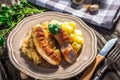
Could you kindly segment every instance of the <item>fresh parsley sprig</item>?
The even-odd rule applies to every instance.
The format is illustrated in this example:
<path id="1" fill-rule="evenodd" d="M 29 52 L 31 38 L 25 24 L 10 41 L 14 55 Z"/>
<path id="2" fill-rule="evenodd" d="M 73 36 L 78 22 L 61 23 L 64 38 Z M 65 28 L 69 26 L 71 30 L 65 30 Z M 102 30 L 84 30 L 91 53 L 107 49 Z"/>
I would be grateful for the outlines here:
<path id="1" fill-rule="evenodd" d="M 31 15 L 35 13 L 40 13 L 45 11 L 45 9 L 38 9 L 27 2 L 27 0 L 21 0 L 20 4 L 15 4 L 12 6 L 8 6 L 4 4 L 1 5 L 0 18 L 0 46 L 2 46 L 6 43 L 5 42 L 4 36 L 12 29 L 25 17 L 29 15 Z"/>

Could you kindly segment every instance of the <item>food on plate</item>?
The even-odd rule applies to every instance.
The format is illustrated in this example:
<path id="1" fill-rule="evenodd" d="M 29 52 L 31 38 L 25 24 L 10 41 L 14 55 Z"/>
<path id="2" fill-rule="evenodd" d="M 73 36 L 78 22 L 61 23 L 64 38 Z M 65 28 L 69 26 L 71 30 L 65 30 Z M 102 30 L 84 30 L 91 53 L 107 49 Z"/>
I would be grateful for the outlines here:
<path id="1" fill-rule="evenodd" d="M 49 30 L 53 35 L 58 42 L 60 46 L 62 54 L 64 58 L 68 63 L 72 63 L 76 61 L 77 55 L 78 57 L 76 50 L 75 51 L 70 43 L 70 39 L 67 33 L 61 28 L 60 27 L 58 24 L 50 24 L 48 25 L 49 29 Z"/>
<path id="2" fill-rule="evenodd" d="M 70 34 L 70 36 L 73 42 L 78 42 L 76 43 L 83 44 L 84 42 L 84 38 L 75 34 Z"/>
<path id="3" fill-rule="evenodd" d="M 82 45 L 76 42 L 74 42 L 73 41 L 72 46 L 78 53 L 80 49 L 81 49 Z"/>
<path id="4" fill-rule="evenodd" d="M 60 22 L 56 20 L 50 20 L 52 21 L 47 22 L 49 21 L 42 22 L 41 24 L 36 24 L 38 25 L 33 26 L 30 32 L 32 33 L 28 35 L 30 36 L 26 38 L 25 38 L 22 44 L 21 48 L 21 52 L 28 56 L 28 58 L 32 59 L 35 64 L 39 64 L 43 62 L 43 63 L 46 62 L 53 65 L 60 65 L 60 63 L 63 59 L 67 61 L 67 62 L 71 64 L 75 62 L 76 61 L 79 54 L 78 54 L 81 49 L 84 42 L 84 40 L 83 35 L 81 30 L 77 29 L 76 30 L 76 25 L 75 23 L 70 21 L 71 22 Z M 28 50 L 24 45 L 26 46 L 30 46 Z M 31 48 L 34 52 L 34 54 L 32 53 L 31 52 Z M 35 57 L 30 57 L 32 56 L 37 56 Z M 43 61 L 44 60 L 46 61 Z"/>
<path id="5" fill-rule="evenodd" d="M 36 64 L 41 64 L 41 57 L 38 53 L 34 45 L 33 40 L 31 35 L 31 31 L 30 31 L 28 36 L 24 39 L 22 45 L 21 44 L 21 49 L 20 49 L 23 54 L 25 55 Z"/>
<path id="6" fill-rule="evenodd" d="M 51 64 L 55 65 L 59 65 L 59 64 L 61 60 L 61 56 L 60 55 L 55 53 L 53 49 L 49 46 L 48 42 L 45 37 L 45 34 L 44 33 L 41 25 L 37 25 L 33 27 L 32 32 L 33 41 L 35 45 L 37 50 L 42 57 L 44 59 Z"/>

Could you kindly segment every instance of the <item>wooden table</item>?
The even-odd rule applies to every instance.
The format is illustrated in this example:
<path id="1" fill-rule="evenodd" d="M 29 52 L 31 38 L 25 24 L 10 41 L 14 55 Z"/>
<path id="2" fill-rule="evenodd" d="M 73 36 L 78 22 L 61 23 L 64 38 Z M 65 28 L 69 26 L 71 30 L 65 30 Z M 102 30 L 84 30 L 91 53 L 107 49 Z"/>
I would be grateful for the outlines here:
<path id="1" fill-rule="evenodd" d="M 97 49 L 98 47 L 98 52 L 99 52 L 107 41 L 112 38 L 116 37 L 120 39 L 120 18 L 119 18 L 114 25 L 114 28 L 110 30 L 109 30 L 95 26 L 87 23 L 95 32 L 97 37 L 98 46 Z M 0 67 L 1 65 L 0 70 L 0 80 L 21 80 L 20 73 L 20 71 L 13 66 L 10 61 L 7 54 L 8 52 L 7 53 L 7 48 L 5 47 L 3 51 L 4 57 L 3 56 L 1 60 L 0 58 Z M 120 76 L 117 75 L 116 71 L 114 71 L 113 67 L 112 67 L 108 70 L 109 71 L 104 74 L 104 78 L 101 80 L 120 80 Z M 65 80 L 79 80 L 81 75 L 81 74 L 78 75 L 72 78 L 68 79 Z M 8 0 L 0 0 L 0 4 L 3 3 L 10 4 L 12 3 Z M 119 59 L 116 63 L 119 71 L 120 71 L 120 61 Z M 30 77 L 26 80 L 36 80 Z M 120 45 L 120 42 L 119 43 Z M 103 63 L 104 65 L 104 62 Z M 101 65 L 102 67 L 102 64 Z"/>

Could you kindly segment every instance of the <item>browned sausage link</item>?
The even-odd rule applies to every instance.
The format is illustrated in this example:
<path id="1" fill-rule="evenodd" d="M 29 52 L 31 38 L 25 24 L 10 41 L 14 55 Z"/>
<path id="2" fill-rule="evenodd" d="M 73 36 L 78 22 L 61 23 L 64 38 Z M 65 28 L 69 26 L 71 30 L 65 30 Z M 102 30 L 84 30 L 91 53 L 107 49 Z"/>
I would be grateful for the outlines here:
<path id="1" fill-rule="evenodd" d="M 60 38 L 58 42 L 61 44 L 65 42 L 70 42 L 70 39 L 67 34 L 63 29 L 59 29 L 58 35 Z"/>
<path id="2" fill-rule="evenodd" d="M 66 61 L 70 63 L 72 63 L 76 61 L 77 55 L 76 51 L 74 50 L 70 44 L 68 44 L 68 45 L 64 50 L 63 55 Z"/>
<path id="3" fill-rule="evenodd" d="M 54 35 L 54 36 L 59 43 L 61 47 L 61 51 L 65 60 L 69 63 L 71 63 L 75 62 L 77 57 L 77 53 L 73 48 L 70 43 L 70 39 L 68 35 L 63 29 L 59 29 L 58 34 Z"/>
<path id="4" fill-rule="evenodd" d="M 47 56 L 53 60 L 54 60 L 59 63 L 61 60 L 60 56 L 55 53 L 54 52 L 53 48 L 52 50 L 48 43 L 46 39 L 43 31 L 41 27 L 37 27 L 34 31 L 34 32 L 36 35 L 36 39 L 39 44 L 40 47 L 45 51 Z"/>
<path id="5" fill-rule="evenodd" d="M 44 35 L 40 33 L 44 32 L 41 30 L 42 31 L 38 30 L 37 29 L 38 32 L 37 31 L 37 36 L 38 36 L 39 33 L 39 36 L 42 36 L 40 37 L 36 37 L 38 38 L 37 39 L 40 44 L 40 47 L 45 50 L 45 53 L 46 51 L 47 55 L 50 55 L 51 51 L 50 50 L 51 50 L 46 40 Z M 51 55 L 56 54 L 54 53 L 52 53 Z M 42 38 L 42 39 L 41 40 L 41 38 Z M 53 49 L 52 51 L 53 52 Z"/>
<path id="6" fill-rule="evenodd" d="M 49 56 L 50 57 L 56 61 L 59 57 L 57 55 L 54 54 Z"/>

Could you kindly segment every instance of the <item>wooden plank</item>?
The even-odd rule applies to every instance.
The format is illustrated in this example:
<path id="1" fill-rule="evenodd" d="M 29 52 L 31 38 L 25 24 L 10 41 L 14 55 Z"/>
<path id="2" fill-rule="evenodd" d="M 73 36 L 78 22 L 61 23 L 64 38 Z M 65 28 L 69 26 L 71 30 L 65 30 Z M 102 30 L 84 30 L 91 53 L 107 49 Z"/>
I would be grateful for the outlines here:
<path id="1" fill-rule="evenodd" d="M 115 23 L 115 27 L 117 28 L 110 30 L 109 30 L 97 27 L 96 25 L 95 27 L 92 25 L 87 23 L 90 27 L 94 29 L 98 39 L 98 51 L 100 51 L 100 49 L 104 46 L 105 42 L 114 37 L 116 37 L 120 38 L 120 19 Z M 5 69 L 3 71 L 2 73 L 2 70 L 0 70 L 0 80 L 7 80 L 7 79 L 3 79 L 3 73 L 4 72 L 5 75 L 7 72 L 7 75 L 8 80 L 21 80 L 20 75 L 20 71 L 13 66 L 8 58 L 6 60 L 6 58 L 1 61 L 4 63 L 4 67 L 1 68 Z M 18 0 L 0 0 L 0 4 L 4 3 L 9 5 L 13 4 Z M 108 75 L 106 73 L 107 76 L 104 77 L 103 80 L 110 80 L 111 75 L 115 76 L 116 77 L 120 79 L 118 76 L 116 76 L 116 74 L 114 71 L 114 75 L 113 73 L 112 71 L 113 70 L 109 70 L 112 72 L 112 74 Z M 67 80 L 74 80 L 72 79 L 76 80 L 80 80 L 79 79 L 81 75 L 80 73 L 79 75 L 69 79 Z M 118 68 L 120 68 L 120 60 L 117 64 Z M 30 77 L 27 79 L 25 80 L 36 80 Z M 6 51 L 2 54 L 6 54 L 8 52 Z M 114 79 L 116 80 L 116 78 Z"/>

